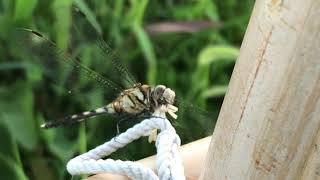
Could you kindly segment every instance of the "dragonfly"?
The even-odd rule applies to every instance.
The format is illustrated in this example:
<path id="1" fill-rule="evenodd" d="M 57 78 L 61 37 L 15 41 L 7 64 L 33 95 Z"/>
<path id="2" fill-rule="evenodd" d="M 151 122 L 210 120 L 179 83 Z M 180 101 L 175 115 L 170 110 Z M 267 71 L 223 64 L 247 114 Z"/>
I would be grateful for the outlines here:
<path id="1" fill-rule="evenodd" d="M 136 117 L 141 115 L 150 117 L 156 115 L 160 111 L 165 114 L 170 116 L 170 118 L 177 119 L 177 114 L 178 108 L 176 105 L 176 96 L 175 91 L 164 85 L 159 85 L 153 86 L 137 82 L 123 63 L 119 59 L 109 46 L 104 40 L 101 33 L 96 30 L 89 21 L 87 16 L 77 7 L 72 7 L 73 14 L 79 21 L 73 24 L 74 31 L 82 40 L 94 43 L 99 52 L 98 59 L 102 59 L 104 63 L 109 63 L 112 67 L 112 69 L 117 76 L 107 76 L 119 79 L 112 80 L 96 72 L 84 64 L 82 59 L 69 49 L 65 50 L 59 49 L 57 44 L 38 31 L 26 28 L 20 28 L 19 34 L 23 34 L 21 39 L 23 39 L 22 44 L 25 48 L 33 53 L 37 53 L 44 58 L 54 59 L 45 65 L 49 75 L 59 84 L 59 79 L 55 73 L 51 73 L 50 70 L 60 66 L 65 67 L 67 66 L 72 68 L 63 71 L 68 77 L 64 79 L 67 91 L 71 93 L 77 92 L 79 89 L 71 87 L 82 78 L 75 78 L 82 74 L 86 81 L 93 82 L 94 86 L 98 86 L 107 90 L 111 97 L 106 105 L 86 111 L 66 116 L 49 121 L 41 125 L 42 128 L 49 129 L 81 122 L 93 117 L 106 114 L 115 115 L 121 118 L 127 116 L 132 117 Z M 124 88 L 114 82 L 125 82 L 129 86 Z M 207 118 L 211 117 L 206 114 L 196 112 Z M 119 124 L 122 120 L 117 122 L 117 130 L 119 133 Z M 71 44 L 77 44 L 78 39 L 76 38 Z M 193 112 L 196 108 L 190 108 Z M 41 51 L 38 52 L 38 47 Z"/>
<path id="2" fill-rule="evenodd" d="M 161 109 L 165 108 L 164 112 L 165 110 L 172 118 L 176 119 L 177 117 L 176 113 L 178 109 L 175 105 L 174 107 L 175 92 L 163 85 L 158 85 L 154 88 L 149 85 L 139 83 L 133 87 L 125 90 L 121 92 L 117 98 L 107 105 L 93 110 L 87 111 L 62 118 L 55 121 L 52 121 L 41 125 L 41 127 L 46 129 L 60 126 L 62 125 L 71 124 L 82 121 L 88 118 L 103 114 L 126 114 L 135 115 L 144 113 L 148 113 L 152 114 Z M 119 127 L 117 127 L 117 128 L 119 132 Z"/>

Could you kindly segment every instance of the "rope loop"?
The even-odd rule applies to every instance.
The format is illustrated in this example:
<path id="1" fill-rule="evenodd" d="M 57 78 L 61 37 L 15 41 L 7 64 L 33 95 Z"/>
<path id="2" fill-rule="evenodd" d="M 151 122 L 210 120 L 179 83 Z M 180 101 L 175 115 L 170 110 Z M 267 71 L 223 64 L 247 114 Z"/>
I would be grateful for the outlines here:
<path id="1" fill-rule="evenodd" d="M 178 148 L 180 147 L 181 141 L 171 124 L 166 118 L 152 117 L 153 118 L 147 119 L 136 125 L 107 142 L 89 151 L 70 160 L 67 164 L 67 170 L 71 175 L 90 174 L 102 173 L 103 172 L 124 175 L 132 179 L 143 180 L 183 180 L 185 179 L 182 161 L 179 155 Z M 108 159 L 104 160 L 101 158 L 109 155 L 142 136 L 149 136 L 155 129 L 160 130 L 155 143 L 157 149 L 156 162 L 158 176 L 150 169 L 137 162 Z"/>

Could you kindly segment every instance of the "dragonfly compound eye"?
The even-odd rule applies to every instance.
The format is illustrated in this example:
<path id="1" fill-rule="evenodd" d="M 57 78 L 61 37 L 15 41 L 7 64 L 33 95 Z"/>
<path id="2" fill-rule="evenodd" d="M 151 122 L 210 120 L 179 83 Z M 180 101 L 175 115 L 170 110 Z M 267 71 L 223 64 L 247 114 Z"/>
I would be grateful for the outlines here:
<path id="1" fill-rule="evenodd" d="M 163 95 L 162 95 L 166 102 L 170 104 L 173 104 L 175 100 L 175 92 L 169 88 L 166 88 L 164 92 L 163 91 Z"/>
<path id="2" fill-rule="evenodd" d="M 175 92 L 163 85 L 159 85 L 154 88 L 153 97 L 153 99 L 159 103 L 160 104 L 173 104 L 175 99 Z"/>
<path id="3" fill-rule="evenodd" d="M 155 95 L 157 99 L 160 99 L 162 96 L 166 88 L 166 87 L 162 85 L 159 85 L 155 87 L 154 91 L 154 95 Z"/>

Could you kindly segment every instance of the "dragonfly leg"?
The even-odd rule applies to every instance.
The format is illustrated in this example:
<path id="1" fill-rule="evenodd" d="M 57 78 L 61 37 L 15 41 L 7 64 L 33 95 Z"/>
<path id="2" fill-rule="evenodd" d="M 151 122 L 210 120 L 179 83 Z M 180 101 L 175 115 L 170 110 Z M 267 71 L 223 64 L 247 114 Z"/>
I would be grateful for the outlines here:
<path id="1" fill-rule="evenodd" d="M 141 119 L 153 117 L 157 117 L 155 116 L 153 116 L 149 113 L 144 111 L 137 114 L 129 116 L 131 117 L 127 117 L 120 119 L 117 123 L 117 133 L 119 136 L 120 132 L 120 126 L 122 123 L 130 120 L 131 121 L 137 121 Z"/>
<path id="2" fill-rule="evenodd" d="M 118 121 L 116 126 L 117 130 L 117 137 L 120 133 L 120 124 L 127 121 L 132 120 L 132 117 L 128 118 L 123 118 Z"/>
<path id="3" fill-rule="evenodd" d="M 117 130 L 117 134 L 114 138 L 115 142 L 116 140 L 116 139 L 120 134 L 121 132 L 120 127 L 123 122 L 130 121 L 138 121 L 142 119 L 149 118 L 159 118 L 164 119 L 164 118 L 157 116 L 155 116 L 147 112 L 143 111 L 143 112 L 136 114 L 132 116 L 123 118 L 118 121 L 116 126 Z"/>

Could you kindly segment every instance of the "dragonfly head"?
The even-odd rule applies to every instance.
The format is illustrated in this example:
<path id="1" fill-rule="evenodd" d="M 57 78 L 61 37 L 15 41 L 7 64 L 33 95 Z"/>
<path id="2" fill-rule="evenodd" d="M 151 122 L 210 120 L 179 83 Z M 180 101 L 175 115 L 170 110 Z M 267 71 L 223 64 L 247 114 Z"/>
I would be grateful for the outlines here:
<path id="1" fill-rule="evenodd" d="M 163 85 L 157 85 L 154 89 L 152 95 L 152 97 L 157 104 L 160 105 L 173 104 L 175 100 L 175 92 L 169 88 Z"/>
<path id="2" fill-rule="evenodd" d="M 169 88 L 163 85 L 157 85 L 153 90 L 151 94 L 152 100 L 153 98 L 154 106 L 156 107 L 155 112 L 156 116 L 159 116 L 156 114 L 162 114 L 162 112 L 165 117 L 165 113 L 168 113 L 172 118 L 177 119 L 177 117 L 176 113 L 178 110 L 178 108 L 177 107 L 173 105 L 175 101 L 175 92 Z M 160 115 L 161 118 L 162 115 Z"/>

